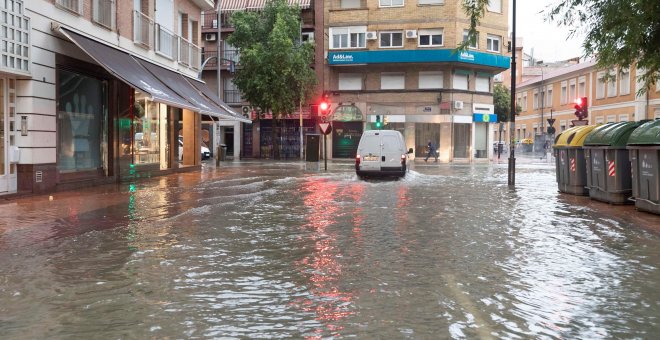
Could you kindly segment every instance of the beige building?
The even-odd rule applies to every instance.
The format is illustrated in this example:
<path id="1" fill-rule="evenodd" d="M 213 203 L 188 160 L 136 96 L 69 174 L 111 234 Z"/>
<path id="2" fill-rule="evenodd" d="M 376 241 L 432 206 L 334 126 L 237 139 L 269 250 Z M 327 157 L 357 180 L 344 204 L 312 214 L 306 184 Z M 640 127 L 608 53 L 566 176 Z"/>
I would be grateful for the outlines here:
<path id="1" fill-rule="evenodd" d="M 425 157 L 428 140 L 439 146 L 440 160 L 444 162 L 487 160 L 492 150 L 489 146 L 495 122 L 492 95 L 493 77 L 509 67 L 510 59 L 506 54 L 508 23 L 508 0 L 491 1 L 487 11 L 478 28 L 478 41 L 465 51 L 457 54 L 453 51 L 466 37 L 469 22 L 462 9 L 460 0 L 325 0 L 323 13 L 324 51 L 323 88 L 332 106 L 333 130 L 329 147 L 332 158 L 353 158 L 355 154 L 360 135 L 366 129 L 375 129 L 377 119 L 385 123 L 384 128 L 402 131 L 408 146 L 415 148 L 415 157 Z"/>
<path id="2" fill-rule="evenodd" d="M 620 67 L 610 70 L 597 69 L 594 60 L 552 70 L 517 85 L 516 99 L 523 111 L 516 118 L 514 137 L 518 140 L 526 138 L 533 139 L 537 145 L 552 137 L 547 134 L 548 118 L 556 119 L 553 125 L 558 133 L 572 126 L 572 121 L 578 119 L 575 115 L 575 100 L 579 98 L 587 98 L 588 110 L 587 124 L 594 124 L 625 121 L 635 121 L 660 118 L 660 87 L 655 85 L 642 95 L 637 94 L 643 84 L 636 79 L 642 71 L 633 67 Z"/>

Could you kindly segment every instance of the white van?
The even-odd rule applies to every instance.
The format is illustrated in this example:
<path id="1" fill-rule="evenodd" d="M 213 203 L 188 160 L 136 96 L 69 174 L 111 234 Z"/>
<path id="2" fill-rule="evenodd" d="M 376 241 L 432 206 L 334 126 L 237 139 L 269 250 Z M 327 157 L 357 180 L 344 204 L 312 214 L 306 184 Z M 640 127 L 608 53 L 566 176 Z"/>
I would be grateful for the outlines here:
<path id="1" fill-rule="evenodd" d="M 358 147 L 355 162 L 356 174 L 361 177 L 370 176 L 396 176 L 401 177 L 405 176 L 408 165 L 408 154 L 413 153 L 413 149 L 406 150 L 403 136 L 399 131 L 391 130 L 371 130 L 363 132 Z"/>

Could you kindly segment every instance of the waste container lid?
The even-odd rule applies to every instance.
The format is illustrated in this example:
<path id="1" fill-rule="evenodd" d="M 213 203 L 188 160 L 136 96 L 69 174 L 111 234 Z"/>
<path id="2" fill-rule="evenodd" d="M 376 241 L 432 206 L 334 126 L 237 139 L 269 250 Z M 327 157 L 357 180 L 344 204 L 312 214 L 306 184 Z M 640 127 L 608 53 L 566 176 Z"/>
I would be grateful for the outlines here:
<path id="1" fill-rule="evenodd" d="M 554 147 L 580 146 L 583 146 L 584 141 L 586 136 L 597 126 L 593 125 L 587 125 L 585 126 L 578 126 L 570 128 L 566 130 L 561 133 L 556 137 Z"/>
<path id="2" fill-rule="evenodd" d="M 636 122 L 626 122 L 612 123 L 600 126 L 587 135 L 584 142 L 584 146 L 602 146 L 621 147 L 625 147 L 632 132 L 647 121 L 638 121 Z"/>
<path id="3" fill-rule="evenodd" d="M 628 140 L 628 145 L 660 145 L 660 118 L 653 121 L 649 121 L 644 124 L 640 126 L 632 132 Z"/>

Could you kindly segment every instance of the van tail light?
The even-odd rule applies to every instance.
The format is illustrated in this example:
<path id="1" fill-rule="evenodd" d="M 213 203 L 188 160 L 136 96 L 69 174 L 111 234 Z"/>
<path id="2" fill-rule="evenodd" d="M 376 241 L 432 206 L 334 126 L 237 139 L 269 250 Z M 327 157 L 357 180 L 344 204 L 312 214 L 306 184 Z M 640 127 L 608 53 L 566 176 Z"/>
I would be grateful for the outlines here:
<path id="1" fill-rule="evenodd" d="M 401 159 L 401 164 L 403 167 L 406 163 L 406 161 L 407 155 L 406 154 L 402 154 Z"/>
<path id="2" fill-rule="evenodd" d="M 358 154 L 357 153 L 355 160 L 355 164 L 356 170 L 360 170 L 359 169 L 361 162 L 361 156 Z"/>

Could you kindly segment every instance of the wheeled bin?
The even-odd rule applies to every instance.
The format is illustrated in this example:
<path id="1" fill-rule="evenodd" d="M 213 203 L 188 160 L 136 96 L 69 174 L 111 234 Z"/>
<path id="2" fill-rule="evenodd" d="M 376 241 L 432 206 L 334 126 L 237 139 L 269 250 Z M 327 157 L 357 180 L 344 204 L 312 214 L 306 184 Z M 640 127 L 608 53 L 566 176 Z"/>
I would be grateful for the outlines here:
<path id="1" fill-rule="evenodd" d="M 627 122 L 611 123 L 597 127 L 585 137 L 584 147 L 587 175 L 587 185 L 589 192 L 589 196 L 593 199 L 613 204 L 628 204 L 633 202 L 629 199 L 632 195 L 632 188 L 631 169 L 627 144 L 629 138 L 632 132 L 646 121 L 637 122 Z"/>
<path id="2" fill-rule="evenodd" d="M 559 191 L 570 194 L 587 196 L 588 192 L 586 177 L 586 170 L 583 146 L 585 138 L 596 126 L 590 125 L 585 126 L 578 126 L 567 129 L 556 137 L 553 147 L 556 161 L 556 177 L 558 184 Z"/>
<path id="3" fill-rule="evenodd" d="M 632 168 L 632 195 L 637 209 L 653 213 L 660 215 L 660 119 L 654 120 L 644 124 L 633 131 L 629 138 L 627 147 L 630 152 L 630 160 Z"/>

